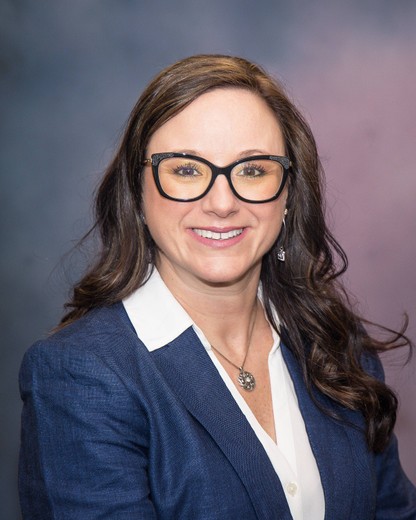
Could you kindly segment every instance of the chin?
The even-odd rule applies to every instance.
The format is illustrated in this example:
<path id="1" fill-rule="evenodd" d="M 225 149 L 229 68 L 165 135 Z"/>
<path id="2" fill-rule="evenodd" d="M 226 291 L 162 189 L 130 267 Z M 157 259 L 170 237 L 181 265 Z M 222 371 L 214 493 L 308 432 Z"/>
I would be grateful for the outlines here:
<path id="1" fill-rule="evenodd" d="M 233 284 L 241 282 L 244 278 L 249 277 L 253 272 L 253 268 L 249 269 L 236 269 L 234 265 L 233 268 L 229 269 L 224 268 L 224 266 L 216 266 L 216 267 L 199 273 L 198 278 L 206 284 L 211 286 L 224 287 L 233 285 Z"/>

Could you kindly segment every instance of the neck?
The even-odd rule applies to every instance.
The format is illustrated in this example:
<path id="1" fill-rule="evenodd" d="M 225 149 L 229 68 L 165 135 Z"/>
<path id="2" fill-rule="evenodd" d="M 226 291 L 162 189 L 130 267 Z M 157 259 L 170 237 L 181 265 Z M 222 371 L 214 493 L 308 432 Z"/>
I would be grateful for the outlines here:
<path id="1" fill-rule="evenodd" d="M 165 283 L 175 297 L 188 313 L 197 326 L 201 329 L 211 344 L 221 346 L 221 350 L 225 353 L 236 354 L 240 356 L 246 352 L 249 341 L 258 320 L 264 313 L 258 312 L 256 317 L 258 283 L 260 271 L 251 273 L 243 279 L 231 284 L 206 284 L 194 279 L 189 279 L 186 274 L 178 273 L 173 269 L 165 266 L 159 269 L 160 274 Z"/>

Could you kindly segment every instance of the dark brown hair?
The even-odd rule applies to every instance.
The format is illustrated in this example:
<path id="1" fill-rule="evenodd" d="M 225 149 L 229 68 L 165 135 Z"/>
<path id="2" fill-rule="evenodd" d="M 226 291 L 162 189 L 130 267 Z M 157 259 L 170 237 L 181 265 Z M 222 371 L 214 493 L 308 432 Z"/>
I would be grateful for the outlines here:
<path id="1" fill-rule="evenodd" d="M 326 227 L 322 194 L 323 174 L 314 138 L 309 127 L 280 84 L 258 66 L 242 58 L 218 55 L 198 55 L 180 61 L 162 71 L 148 86 L 133 109 L 119 148 L 102 181 L 96 197 L 96 223 L 92 231 L 98 231 L 101 243 L 96 262 L 75 287 L 61 326 L 66 325 L 86 314 L 92 308 L 118 302 L 144 283 L 155 260 L 155 245 L 143 221 L 141 210 L 143 162 L 150 137 L 158 128 L 205 92 L 218 88 L 242 88 L 259 95 L 273 111 L 283 131 L 287 153 L 292 163 L 287 204 L 289 211 L 284 229 L 273 247 L 263 258 L 261 280 L 263 285 L 265 308 L 270 320 L 274 323 L 272 308 L 276 308 L 280 319 L 291 338 L 291 347 L 302 367 L 307 384 L 349 409 L 361 411 L 366 420 L 368 445 L 376 452 L 385 448 L 394 426 L 397 404 L 396 396 L 384 383 L 375 379 L 364 371 L 361 364 L 363 354 L 390 349 L 410 342 L 401 332 L 393 333 L 388 341 L 375 340 L 368 335 L 361 320 L 353 310 L 339 280 L 347 265 L 346 255 Z M 277 251 L 282 244 L 288 257 L 286 263 L 278 262 Z"/>

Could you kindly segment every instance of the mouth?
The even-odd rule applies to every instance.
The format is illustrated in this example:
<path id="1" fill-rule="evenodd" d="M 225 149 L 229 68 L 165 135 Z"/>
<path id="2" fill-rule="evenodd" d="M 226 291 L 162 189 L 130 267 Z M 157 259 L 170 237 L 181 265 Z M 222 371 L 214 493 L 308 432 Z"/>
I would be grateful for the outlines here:
<path id="1" fill-rule="evenodd" d="M 191 230 L 199 236 L 203 238 L 214 240 L 228 240 L 236 237 L 242 234 L 244 228 L 235 229 L 225 232 L 218 232 L 205 229 L 193 228 Z"/>

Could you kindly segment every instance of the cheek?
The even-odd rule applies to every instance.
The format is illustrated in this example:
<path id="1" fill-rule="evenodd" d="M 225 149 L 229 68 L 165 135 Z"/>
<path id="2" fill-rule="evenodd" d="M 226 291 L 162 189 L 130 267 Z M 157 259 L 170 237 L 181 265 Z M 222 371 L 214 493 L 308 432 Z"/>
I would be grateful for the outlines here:
<path id="1" fill-rule="evenodd" d="M 146 179 L 143 185 L 142 206 L 142 213 L 149 232 L 158 247 L 163 234 L 162 230 L 166 228 L 163 218 L 164 213 L 161 209 L 161 198 L 154 185 L 151 179 L 149 180 Z"/>
<path id="2" fill-rule="evenodd" d="M 184 209 L 179 203 L 167 199 L 160 195 L 152 179 L 146 179 L 143 188 L 143 214 L 150 233 L 156 244 L 160 247 L 167 241 L 175 241 L 175 232 L 183 217 Z"/>
<path id="3" fill-rule="evenodd" d="M 267 202 L 264 208 L 260 208 L 259 219 L 263 222 L 269 227 L 271 231 L 273 230 L 278 233 L 280 230 L 283 224 L 285 205 L 285 199 L 280 199 L 269 204 L 272 204 L 267 208 Z"/>
<path id="4" fill-rule="evenodd" d="M 156 209 L 160 204 L 160 199 L 163 199 L 158 192 L 153 179 L 150 175 L 146 175 L 143 182 L 142 203 L 142 209 L 146 222 L 153 221 L 154 215 Z"/>
<path id="5" fill-rule="evenodd" d="M 279 217 L 274 217 L 273 221 L 270 224 L 268 228 L 267 236 L 266 240 L 268 243 L 269 247 L 271 247 L 277 239 L 282 229 L 282 222 L 281 222 Z"/>
<path id="6" fill-rule="evenodd" d="M 284 210 L 285 206 L 279 201 L 274 207 L 266 209 L 259 214 L 258 217 L 263 226 L 264 238 L 265 245 L 267 248 L 271 247 L 278 237 L 282 229 L 283 224 Z"/>

